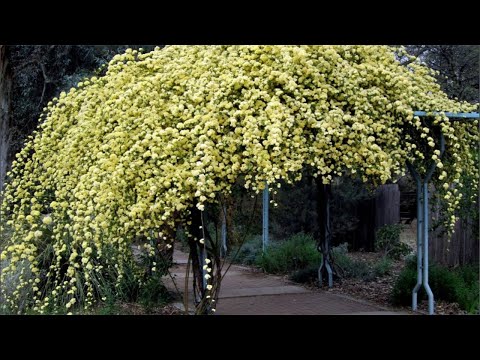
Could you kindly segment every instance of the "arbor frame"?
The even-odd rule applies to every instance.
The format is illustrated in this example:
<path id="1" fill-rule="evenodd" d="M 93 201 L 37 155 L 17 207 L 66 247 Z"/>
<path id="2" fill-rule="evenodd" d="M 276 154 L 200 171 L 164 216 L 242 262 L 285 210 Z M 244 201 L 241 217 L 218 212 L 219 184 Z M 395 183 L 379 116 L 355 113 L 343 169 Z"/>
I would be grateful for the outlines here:
<path id="1" fill-rule="evenodd" d="M 428 201 L 429 197 L 428 184 L 436 168 L 435 161 L 431 164 L 423 180 L 421 178 L 418 172 L 411 163 L 407 161 L 407 167 L 414 178 L 416 182 L 417 192 L 416 196 L 417 200 L 417 282 L 412 292 L 412 310 L 417 310 L 417 296 L 419 290 L 423 284 L 428 296 L 428 311 L 430 315 L 434 315 L 434 295 L 429 285 L 429 268 L 428 245 L 429 235 L 428 231 L 429 207 Z M 268 245 L 268 241 L 269 193 L 268 185 L 266 185 L 263 191 L 263 231 L 262 236 L 264 253 Z M 447 112 L 443 113 L 452 121 L 472 121 L 480 118 L 480 114 L 476 112 L 466 113 L 458 113 Z M 323 251 L 322 264 L 319 269 L 319 276 L 320 286 L 322 283 L 321 268 L 325 266 L 327 270 L 330 268 L 328 256 L 326 259 Z M 445 141 L 443 133 L 440 131 L 440 157 L 442 157 L 445 151 Z M 437 113 L 430 114 L 424 111 L 415 111 L 414 116 L 424 117 L 435 116 Z M 333 286 L 331 270 L 328 273 L 328 280 L 329 288 Z M 327 243 L 327 250 L 329 247 L 329 236 L 324 239 Z M 327 217 L 326 222 L 329 223 L 329 215 L 327 211 Z M 328 198 L 327 200 L 327 210 L 328 208 Z"/>

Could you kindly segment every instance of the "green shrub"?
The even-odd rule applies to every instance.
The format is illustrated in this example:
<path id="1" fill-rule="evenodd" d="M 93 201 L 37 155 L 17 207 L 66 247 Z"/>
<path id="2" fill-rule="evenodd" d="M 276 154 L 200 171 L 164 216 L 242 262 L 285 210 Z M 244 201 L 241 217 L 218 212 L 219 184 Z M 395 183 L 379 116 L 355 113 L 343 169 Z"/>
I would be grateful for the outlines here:
<path id="1" fill-rule="evenodd" d="M 167 304 L 172 298 L 166 287 L 162 283 L 160 276 L 154 276 L 149 278 L 145 284 L 140 288 L 138 300 L 140 304 L 144 306 L 147 310 L 154 306 L 163 305 Z"/>
<path id="2" fill-rule="evenodd" d="M 480 314 L 479 301 L 479 296 L 480 290 L 478 281 L 470 286 L 463 285 L 456 289 L 456 301 L 462 309 L 466 310 L 468 313 L 475 314 Z"/>
<path id="3" fill-rule="evenodd" d="M 375 250 L 384 252 L 386 256 L 387 256 L 393 259 L 399 259 L 403 256 L 407 255 L 411 252 L 411 248 L 407 244 L 400 242 L 400 234 L 402 230 L 402 225 L 398 224 L 393 224 L 389 225 L 386 225 L 378 229 L 376 233 Z"/>
<path id="4" fill-rule="evenodd" d="M 262 237 L 258 235 L 248 239 L 240 248 L 236 247 L 232 248 L 227 258 L 231 262 L 247 265 L 251 265 L 255 264 L 257 257 L 261 255 L 262 251 Z"/>
<path id="5" fill-rule="evenodd" d="M 373 269 L 373 273 L 374 273 L 376 277 L 382 277 L 388 275 L 389 275 L 392 267 L 392 261 L 387 257 L 382 257 L 378 262 L 374 264 Z"/>
<path id="6" fill-rule="evenodd" d="M 257 257 L 256 264 L 269 273 L 287 273 L 298 270 L 304 269 L 310 266 L 318 266 L 320 263 L 320 253 L 317 251 L 315 242 L 311 235 L 299 233 L 282 242 L 271 244 L 265 253 Z"/>
<path id="7" fill-rule="evenodd" d="M 348 243 L 345 242 L 337 246 L 332 248 L 332 253 L 337 256 L 346 255 L 348 252 Z"/>
<path id="8" fill-rule="evenodd" d="M 416 269 L 417 263 L 417 258 L 416 254 L 409 254 L 411 255 L 407 255 L 404 260 L 405 260 L 405 266 L 410 268 L 412 269 Z"/>
<path id="9" fill-rule="evenodd" d="M 469 264 L 471 265 L 465 265 L 460 267 L 456 269 L 457 274 L 463 279 L 466 284 L 469 284 L 474 285 L 474 284 L 478 285 L 479 277 L 479 266 L 478 264 L 474 265 Z"/>
<path id="10" fill-rule="evenodd" d="M 440 299 L 450 302 L 456 302 L 457 297 L 456 294 L 457 289 L 463 286 L 464 283 L 462 279 L 454 272 L 445 267 L 439 266 L 433 263 L 429 268 L 429 284 L 435 296 Z"/>
<path id="11" fill-rule="evenodd" d="M 417 273 L 416 269 L 406 266 L 399 275 L 396 281 L 392 290 L 392 294 L 391 298 L 394 305 L 407 305 L 411 303 L 412 297 L 412 291 L 417 281 Z M 418 297 L 421 301 L 423 293 L 419 292 Z"/>
<path id="12" fill-rule="evenodd" d="M 295 282 L 300 283 L 313 283 L 318 281 L 318 273 L 319 265 L 316 266 L 312 265 L 304 269 L 298 270 L 292 273 L 290 279 Z"/>
<path id="13" fill-rule="evenodd" d="M 458 303 L 460 307 L 470 313 L 474 313 L 478 312 L 479 306 L 479 280 L 478 267 L 472 266 L 463 266 L 455 270 L 451 270 L 445 267 L 433 263 L 429 268 L 429 284 L 435 297 L 435 299 Z M 403 269 L 395 283 L 392 293 L 392 302 L 396 305 L 411 305 L 412 291 L 417 281 L 416 258 L 412 258 Z M 418 300 L 421 301 L 427 298 L 423 285 L 418 293 Z"/>
<path id="14" fill-rule="evenodd" d="M 375 275 L 374 275 L 370 265 L 367 262 L 359 260 L 351 260 L 348 264 L 344 269 L 347 277 L 357 278 L 366 281 L 370 281 L 375 279 Z"/>
<path id="15" fill-rule="evenodd" d="M 391 269 L 392 263 L 388 258 L 384 257 L 377 263 L 373 263 L 365 261 L 351 259 L 347 254 L 348 252 L 346 243 L 332 249 L 334 261 L 337 269 L 340 271 L 340 275 L 349 278 L 356 278 L 365 281 L 372 281 L 379 277 L 385 276 Z"/>
<path id="16" fill-rule="evenodd" d="M 364 281 L 372 281 L 389 273 L 392 265 L 391 260 L 385 257 L 375 264 L 359 260 L 353 260 L 346 255 L 346 249 L 342 247 L 335 247 L 333 251 L 335 267 L 339 276 L 343 277 L 360 279 Z M 291 280 L 301 283 L 310 283 L 315 282 L 318 278 L 318 271 L 319 263 L 294 272 L 291 277 Z"/>
<path id="17" fill-rule="evenodd" d="M 457 297 L 457 301 L 460 306 L 464 309 L 470 313 L 474 313 L 478 314 L 480 309 L 480 298 L 479 267 L 477 263 L 477 265 L 467 265 L 459 267 L 456 271 L 456 274 L 463 280 L 464 284 L 458 288 L 456 293 Z"/>
<path id="18" fill-rule="evenodd" d="M 332 248 L 332 253 L 333 259 L 336 265 L 340 267 L 342 272 L 348 272 L 348 271 L 352 266 L 352 259 L 348 257 L 347 253 L 348 253 L 348 243 L 344 243 Z"/>

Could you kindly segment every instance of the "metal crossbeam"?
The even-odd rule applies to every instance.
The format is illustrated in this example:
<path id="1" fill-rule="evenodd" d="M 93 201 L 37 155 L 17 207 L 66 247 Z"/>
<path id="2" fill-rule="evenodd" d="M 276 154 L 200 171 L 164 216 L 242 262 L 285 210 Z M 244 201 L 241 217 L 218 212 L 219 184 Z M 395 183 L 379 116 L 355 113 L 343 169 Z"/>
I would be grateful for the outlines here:
<path id="1" fill-rule="evenodd" d="M 461 113 L 463 112 L 458 113 L 450 112 L 446 112 L 444 113 L 448 118 L 453 119 L 470 119 L 474 120 L 480 118 L 480 114 L 476 112 L 466 113 Z M 439 115 L 442 114 L 439 112 L 433 112 L 433 114 L 432 115 L 428 115 L 428 113 L 424 111 L 414 111 L 414 116 L 419 116 L 423 117 Z"/>

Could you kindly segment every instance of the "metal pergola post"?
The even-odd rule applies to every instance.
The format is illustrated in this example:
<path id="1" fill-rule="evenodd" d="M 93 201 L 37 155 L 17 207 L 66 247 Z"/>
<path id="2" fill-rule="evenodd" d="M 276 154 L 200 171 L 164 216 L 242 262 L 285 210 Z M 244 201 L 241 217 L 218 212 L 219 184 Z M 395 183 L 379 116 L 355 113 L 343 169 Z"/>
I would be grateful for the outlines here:
<path id="1" fill-rule="evenodd" d="M 423 284 L 428 296 L 428 310 L 430 315 L 434 315 L 434 296 L 429 284 L 429 266 L 428 247 L 429 235 L 428 231 L 429 221 L 429 199 L 428 184 L 436 168 L 436 163 L 433 162 L 427 172 L 423 181 L 418 173 L 411 163 L 407 162 L 407 166 L 416 182 L 417 190 L 417 282 L 412 292 L 412 310 L 417 310 L 417 299 L 418 291 Z M 470 120 L 479 119 L 479 113 L 451 113 L 447 112 L 444 114 L 453 120 Z M 442 158 L 445 151 L 445 139 L 443 133 L 440 131 L 440 158 Z M 426 112 L 422 111 L 415 111 L 413 116 L 428 116 Z"/>
<path id="2" fill-rule="evenodd" d="M 429 248 L 428 239 L 429 241 L 428 234 L 429 236 L 428 227 L 429 210 L 428 207 L 428 179 L 426 179 L 423 185 L 423 245 L 424 249 L 423 254 L 423 285 L 427 293 L 428 299 L 428 310 L 430 315 L 434 315 L 434 296 L 432 291 L 429 285 L 429 261 L 428 252 Z"/>
<path id="3" fill-rule="evenodd" d="M 424 214 L 423 201 L 424 197 L 423 190 L 423 184 L 420 177 L 418 173 L 410 162 L 407 162 L 407 166 L 415 180 L 417 189 L 416 193 L 417 209 L 417 282 L 412 292 L 412 310 L 417 310 L 417 296 L 422 284 L 423 274 L 423 224 Z"/>
<path id="4" fill-rule="evenodd" d="M 221 256 L 225 257 L 227 254 L 227 238 L 226 219 L 226 209 L 225 204 L 222 208 L 223 212 L 222 216 L 221 235 Z"/>
<path id="5" fill-rule="evenodd" d="M 429 284 L 429 268 L 428 247 L 429 233 L 428 235 L 429 200 L 428 183 L 432 176 L 436 167 L 436 162 L 432 163 L 423 181 L 421 179 L 419 174 L 411 163 L 407 162 L 407 166 L 409 169 L 416 182 L 417 190 L 417 282 L 412 292 L 412 310 L 417 310 L 417 295 L 422 283 L 428 296 L 429 310 L 429 314 L 434 314 L 434 296 Z M 442 157 L 445 149 L 445 142 L 443 134 L 442 132 L 440 135 L 440 158 Z"/>
<path id="6" fill-rule="evenodd" d="M 265 253 L 268 246 L 269 240 L 269 193 L 268 184 L 269 183 L 265 182 L 265 187 L 263 191 L 263 217 L 262 238 L 262 247 L 263 253 Z"/>

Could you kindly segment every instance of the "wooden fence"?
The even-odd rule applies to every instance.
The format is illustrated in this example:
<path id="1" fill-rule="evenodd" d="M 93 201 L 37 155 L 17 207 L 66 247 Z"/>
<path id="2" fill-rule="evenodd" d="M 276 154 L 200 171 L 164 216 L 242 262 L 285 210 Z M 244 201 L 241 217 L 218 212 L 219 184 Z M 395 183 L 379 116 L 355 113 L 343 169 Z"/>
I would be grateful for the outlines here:
<path id="1" fill-rule="evenodd" d="M 473 225 L 471 220 L 458 220 L 455 226 L 455 232 L 449 239 L 440 229 L 430 232 L 429 241 L 429 254 L 432 261 L 445 265 L 451 266 L 455 266 L 474 263 L 478 263 L 479 259 L 479 238 L 473 234 Z"/>
<path id="2" fill-rule="evenodd" d="M 399 188 L 397 184 L 387 184 L 379 187 L 376 192 L 375 203 L 375 230 L 385 225 L 394 224 L 398 224 L 400 221 L 400 193 Z"/>
<path id="3" fill-rule="evenodd" d="M 400 221 L 400 192 L 397 184 L 388 184 L 380 186 L 377 190 L 374 198 L 361 201 L 355 206 L 353 215 L 358 219 L 358 225 L 355 231 L 345 237 L 350 244 L 352 250 L 374 251 L 375 235 L 376 230 L 384 225 L 393 224 L 398 224 Z"/>

